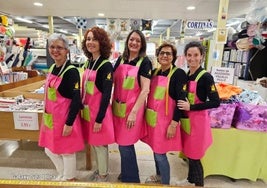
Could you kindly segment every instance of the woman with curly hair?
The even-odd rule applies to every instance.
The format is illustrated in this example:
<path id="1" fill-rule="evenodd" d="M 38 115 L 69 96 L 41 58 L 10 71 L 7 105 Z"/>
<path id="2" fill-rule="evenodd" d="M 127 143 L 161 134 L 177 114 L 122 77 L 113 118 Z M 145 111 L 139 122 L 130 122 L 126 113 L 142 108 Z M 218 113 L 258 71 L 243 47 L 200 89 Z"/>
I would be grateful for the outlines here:
<path id="1" fill-rule="evenodd" d="M 110 40 L 106 31 L 98 27 L 93 27 L 86 31 L 82 43 L 82 49 L 88 60 L 84 67 L 85 69 L 82 78 L 82 101 L 83 107 L 82 114 L 83 124 L 86 130 L 85 132 L 86 138 L 85 138 L 92 147 L 92 148 L 95 153 L 97 168 L 89 179 L 92 181 L 104 182 L 108 180 L 108 144 L 115 142 L 111 105 L 110 107 L 110 102 L 113 80 L 113 69 L 112 65 L 108 59 L 111 53 L 112 45 Z"/>

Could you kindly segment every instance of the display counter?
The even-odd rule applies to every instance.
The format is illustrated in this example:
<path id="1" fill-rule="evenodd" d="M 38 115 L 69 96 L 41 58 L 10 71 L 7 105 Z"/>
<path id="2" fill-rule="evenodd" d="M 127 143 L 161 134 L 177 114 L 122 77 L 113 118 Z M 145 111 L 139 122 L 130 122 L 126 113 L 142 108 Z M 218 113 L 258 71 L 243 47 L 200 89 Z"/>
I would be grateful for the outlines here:
<path id="1" fill-rule="evenodd" d="M 45 79 L 45 76 L 37 76 L 35 77 L 29 78 L 25 80 L 17 81 L 19 82 L 14 82 L 7 84 L 0 85 L 0 92 L 3 91 L 9 90 L 10 89 L 14 89 L 18 87 L 28 85 L 26 84 L 31 84 L 35 82 L 40 81 Z"/>
<path id="2" fill-rule="evenodd" d="M 204 177 L 211 175 L 224 175 L 230 177 L 234 179 L 248 179 L 254 181 L 261 179 L 267 181 L 267 132 L 261 132 L 241 130 L 233 128 L 229 129 L 218 129 L 212 128 L 213 139 L 213 143 L 206 153 L 202 161 L 204 172 Z"/>

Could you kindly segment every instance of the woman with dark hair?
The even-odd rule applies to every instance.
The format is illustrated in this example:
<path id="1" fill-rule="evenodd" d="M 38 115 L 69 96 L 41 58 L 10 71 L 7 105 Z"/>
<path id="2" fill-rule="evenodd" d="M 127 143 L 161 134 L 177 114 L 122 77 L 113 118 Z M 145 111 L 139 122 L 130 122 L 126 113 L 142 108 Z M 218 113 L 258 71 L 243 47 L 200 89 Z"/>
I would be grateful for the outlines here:
<path id="1" fill-rule="evenodd" d="M 76 180 L 76 152 L 83 150 L 84 146 L 84 142 L 81 127 L 80 117 L 77 115 L 80 111 L 81 104 L 80 89 L 80 78 L 79 71 L 72 65 L 68 59 L 69 49 L 69 45 L 67 37 L 63 34 L 53 33 L 48 37 L 48 47 L 49 53 L 54 62 L 49 69 L 45 84 L 45 106 L 42 124 L 40 129 L 39 146 L 45 147 L 45 152 L 54 164 L 56 168 L 58 175 L 54 180 L 63 180 L 72 181 Z"/>
<path id="2" fill-rule="evenodd" d="M 175 63 L 177 55 L 177 50 L 172 44 L 164 43 L 157 48 L 156 56 L 158 61 L 161 66 L 153 71 L 151 82 L 150 90 L 147 101 L 147 107 L 145 115 L 146 119 L 146 123 L 148 131 L 148 134 L 145 138 L 141 139 L 153 149 L 156 168 L 156 175 L 150 177 L 146 179 L 146 183 L 155 183 L 170 184 L 170 167 L 166 153 L 170 151 L 180 151 L 182 146 L 181 142 L 180 127 L 179 121 L 182 116 L 182 113 L 176 105 L 176 100 L 185 100 L 186 94 L 183 90 L 184 85 L 186 85 L 187 81 L 186 73 L 182 69 L 175 67 L 174 63 Z"/>
<path id="3" fill-rule="evenodd" d="M 119 145 L 119 149 L 121 157 L 121 182 L 133 182 L 140 183 L 139 174 L 134 144 L 145 135 L 145 131 L 143 121 L 145 102 L 149 91 L 152 66 L 151 62 L 147 56 L 146 58 L 146 41 L 142 32 L 138 30 L 132 30 L 127 37 L 123 54 L 118 59 L 114 67 L 114 92 L 112 108 L 113 108 L 113 116 L 115 131 L 115 137 L 116 141 Z"/>
<path id="4" fill-rule="evenodd" d="M 82 50 L 89 60 L 84 66 L 85 69 L 82 78 L 82 102 L 83 106 L 82 115 L 83 123 L 87 130 L 85 130 L 86 139 L 91 146 L 94 152 L 95 152 L 97 168 L 89 179 L 92 181 L 104 182 L 108 180 L 108 144 L 115 143 L 114 131 L 111 106 L 110 102 L 113 80 L 113 69 L 112 65 L 108 59 L 111 53 L 112 45 L 108 35 L 105 30 L 98 27 L 94 27 L 87 30 L 84 35 L 84 39 L 82 42 Z"/>
<path id="5" fill-rule="evenodd" d="M 182 110 L 186 111 L 188 117 L 187 121 L 182 121 L 182 132 L 181 130 L 182 140 L 183 152 L 189 161 L 189 170 L 187 179 L 183 181 L 176 183 L 179 184 L 193 184 L 196 186 L 204 186 L 204 179 L 203 168 L 200 160 L 204 155 L 209 146 L 212 144 L 212 138 L 210 125 L 210 121 L 207 109 L 212 108 L 217 108 L 220 104 L 219 96 L 215 86 L 214 80 L 211 74 L 205 71 L 201 66 L 204 57 L 205 51 L 203 46 L 198 42 L 191 42 L 186 45 L 184 49 L 184 53 L 186 58 L 189 69 L 188 76 L 188 82 L 187 87 L 183 88 L 187 91 L 187 100 L 178 100 L 177 106 Z"/>

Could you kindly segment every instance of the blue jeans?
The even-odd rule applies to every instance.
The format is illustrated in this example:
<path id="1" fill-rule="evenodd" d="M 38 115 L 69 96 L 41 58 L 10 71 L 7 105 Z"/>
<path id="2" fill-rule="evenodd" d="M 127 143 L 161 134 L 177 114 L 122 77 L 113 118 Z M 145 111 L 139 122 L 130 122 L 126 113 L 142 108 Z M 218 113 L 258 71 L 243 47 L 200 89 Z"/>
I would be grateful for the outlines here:
<path id="1" fill-rule="evenodd" d="M 168 159 L 166 155 L 167 154 L 160 154 L 154 153 L 155 164 L 156 166 L 156 171 L 157 175 L 160 175 L 161 177 L 161 183 L 164 184 L 170 184 L 170 167 Z"/>
<path id="2" fill-rule="evenodd" d="M 138 166 L 137 164 L 137 160 L 136 156 L 135 149 L 134 145 L 124 146 L 120 146 L 119 144 L 119 148 L 121 159 L 121 181 L 123 182 L 140 183 Z"/>

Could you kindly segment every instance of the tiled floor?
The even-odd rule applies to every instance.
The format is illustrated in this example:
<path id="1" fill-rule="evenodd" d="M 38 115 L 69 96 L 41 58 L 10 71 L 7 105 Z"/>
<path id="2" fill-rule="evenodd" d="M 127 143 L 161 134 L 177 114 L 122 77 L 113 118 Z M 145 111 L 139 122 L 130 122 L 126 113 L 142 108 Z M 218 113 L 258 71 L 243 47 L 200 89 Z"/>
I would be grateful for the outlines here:
<path id="1" fill-rule="evenodd" d="M 38 147 L 37 142 L 19 141 L 0 141 L 0 179 L 6 179 L 47 180 L 52 179 L 55 175 L 55 171 L 53 165 L 49 159 L 44 153 L 42 148 Z M 141 182 L 143 183 L 149 175 L 155 174 L 155 170 L 152 152 L 148 146 L 141 142 L 136 143 L 136 149 L 138 160 Z M 267 184 L 260 180 L 254 182 L 247 180 L 240 180 L 232 181 L 230 178 L 222 176 L 210 176 L 205 178 L 205 187 L 231 187 L 235 188 L 252 187 L 267 187 Z M 185 179 L 188 170 L 187 163 L 178 157 L 178 153 L 169 153 L 168 156 L 171 168 L 171 184 L 174 184 L 175 181 Z M 109 148 L 110 152 L 110 173 L 109 182 L 117 182 L 117 177 L 120 172 L 120 161 L 118 148 L 116 144 L 112 144 Z M 77 155 L 77 161 L 78 177 L 79 181 L 88 181 L 88 178 L 92 173 L 94 169 L 90 171 L 85 170 L 85 152 L 79 152 Z M 93 169 L 95 165 L 93 160 Z"/>

